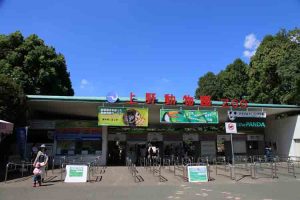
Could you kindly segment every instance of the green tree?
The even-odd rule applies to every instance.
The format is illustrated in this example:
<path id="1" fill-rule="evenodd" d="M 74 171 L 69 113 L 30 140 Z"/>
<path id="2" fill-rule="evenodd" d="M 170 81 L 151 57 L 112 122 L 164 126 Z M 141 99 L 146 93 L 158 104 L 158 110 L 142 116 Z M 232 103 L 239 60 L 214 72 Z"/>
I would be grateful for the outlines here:
<path id="1" fill-rule="evenodd" d="M 300 95 L 299 91 L 300 73 L 300 30 L 296 28 L 296 29 L 289 31 L 282 30 L 274 36 L 269 35 L 264 38 L 257 50 L 256 54 L 251 58 L 249 72 L 249 82 L 248 87 L 249 97 L 251 101 L 259 103 L 274 103 L 295 104 L 299 104 Z"/>
<path id="2" fill-rule="evenodd" d="M 247 96 L 247 87 L 249 78 L 248 75 L 248 65 L 240 59 L 236 59 L 232 64 L 229 64 L 225 70 L 220 72 L 218 75 L 222 89 L 222 97 L 225 97 L 231 99 L 242 99 Z"/>
<path id="3" fill-rule="evenodd" d="M 219 78 L 218 76 L 211 72 L 208 72 L 203 76 L 199 78 L 198 83 L 198 87 L 196 90 L 195 94 L 195 98 L 199 99 L 200 96 L 204 96 L 207 95 L 211 96 L 212 100 L 219 100 L 222 96 L 222 90 Z"/>
<path id="4" fill-rule="evenodd" d="M 25 96 L 22 89 L 20 85 L 16 84 L 13 79 L 9 78 L 6 76 L 2 74 L 0 74 L 0 119 L 1 119 L 16 123 L 19 125 L 24 125 L 26 119 L 26 115 Z"/>
<path id="5" fill-rule="evenodd" d="M 36 35 L 31 35 L 24 39 L 23 35 L 18 31 L 9 35 L 0 35 L 0 73 L 12 78 L 18 84 L 23 88 L 26 94 L 53 95 L 74 95 L 70 79 L 70 75 L 67 71 L 66 63 L 63 55 L 56 53 L 54 48 L 48 46 Z"/>

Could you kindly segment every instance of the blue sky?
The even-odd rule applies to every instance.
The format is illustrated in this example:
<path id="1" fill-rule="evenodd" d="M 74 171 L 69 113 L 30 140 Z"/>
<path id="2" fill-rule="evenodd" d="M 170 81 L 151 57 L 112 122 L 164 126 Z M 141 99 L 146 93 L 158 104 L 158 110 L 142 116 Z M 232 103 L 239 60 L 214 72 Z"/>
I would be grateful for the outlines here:
<path id="1" fill-rule="evenodd" d="M 190 0 L 110 0 L 76 1 L 66 0 L 52 1 L 30 0 L 0 0 L 0 34 L 7 34 L 19 30 L 26 36 L 35 33 L 43 39 L 47 44 L 55 47 L 56 51 L 65 55 L 74 90 L 76 96 L 104 96 L 110 91 L 115 91 L 121 96 L 129 96 L 130 91 L 143 98 L 146 92 L 155 92 L 160 97 L 167 93 L 172 93 L 178 98 L 182 98 L 184 94 L 194 95 L 199 77 L 209 71 L 216 73 L 223 69 L 235 59 L 240 58 L 248 62 L 249 56 L 253 55 L 261 39 L 267 34 L 274 34 L 281 28 L 291 29 L 300 25 L 300 0 L 288 0 L 284 1 L 272 0 L 233 1 L 227 0 L 210 1 Z"/>

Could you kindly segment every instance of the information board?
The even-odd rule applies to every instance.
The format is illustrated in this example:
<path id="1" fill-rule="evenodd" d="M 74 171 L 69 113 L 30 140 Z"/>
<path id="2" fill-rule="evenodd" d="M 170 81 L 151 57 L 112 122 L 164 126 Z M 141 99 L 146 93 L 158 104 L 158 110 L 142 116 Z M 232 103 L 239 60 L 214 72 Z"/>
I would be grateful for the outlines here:
<path id="1" fill-rule="evenodd" d="M 65 182 L 75 183 L 78 182 L 87 182 L 87 175 L 88 167 L 85 165 L 67 165 L 66 168 L 66 173 Z"/>
<path id="2" fill-rule="evenodd" d="M 205 166 L 188 166 L 188 178 L 189 182 L 208 182 L 208 178 L 207 167 Z"/>

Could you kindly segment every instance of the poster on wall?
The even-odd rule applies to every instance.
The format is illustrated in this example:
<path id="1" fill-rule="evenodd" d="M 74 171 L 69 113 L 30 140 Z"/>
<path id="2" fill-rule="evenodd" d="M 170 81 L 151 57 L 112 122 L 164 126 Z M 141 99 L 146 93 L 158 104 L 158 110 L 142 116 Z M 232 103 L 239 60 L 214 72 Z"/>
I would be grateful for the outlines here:
<path id="1" fill-rule="evenodd" d="M 217 124 L 219 123 L 218 112 L 216 111 L 195 110 L 186 110 L 166 109 L 160 109 L 160 122 L 163 123 L 190 123 L 209 124 Z"/>
<path id="2" fill-rule="evenodd" d="M 98 110 L 98 126 L 122 126 L 141 127 L 147 127 L 148 125 L 148 108 L 113 108 L 99 107 Z"/>

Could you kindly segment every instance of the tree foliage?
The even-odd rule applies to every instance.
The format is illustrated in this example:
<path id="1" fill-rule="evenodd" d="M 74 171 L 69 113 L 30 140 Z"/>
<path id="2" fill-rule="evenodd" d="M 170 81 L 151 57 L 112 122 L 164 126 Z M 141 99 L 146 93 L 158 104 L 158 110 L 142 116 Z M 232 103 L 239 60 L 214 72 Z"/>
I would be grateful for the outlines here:
<path id="1" fill-rule="evenodd" d="M 236 99 L 241 99 L 247 96 L 247 90 L 248 76 L 247 72 L 249 66 L 240 59 L 236 59 L 233 63 L 228 65 L 227 68 L 216 75 L 214 73 L 210 72 L 199 78 L 198 85 L 196 92 L 196 98 L 199 98 L 199 96 L 210 95 L 213 100 L 219 100 L 223 98 Z"/>
<path id="2" fill-rule="evenodd" d="M 247 95 L 248 74 L 248 65 L 240 59 L 236 59 L 232 64 L 229 64 L 225 70 L 220 72 L 218 76 L 220 80 L 220 84 L 222 85 L 222 95 L 223 99 L 225 97 L 231 99 L 242 99 L 246 97 Z"/>
<path id="3" fill-rule="evenodd" d="M 20 85 L 16 84 L 12 79 L 2 74 L 0 74 L 0 119 L 1 119 L 20 124 L 24 123 L 26 113 L 25 100 L 25 96 L 22 89 Z"/>
<path id="4" fill-rule="evenodd" d="M 265 103 L 297 104 L 299 104 L 300 95 L 299 91 L 300 71 L 300 29 L 296 29 L 289 32 L 282 30 L 274 36 L 269 35 L 264 38 L 257 50 L 256 54 L 251 59 L 249 73 L 249 81 L 248 88 L 250 100 L 254 102 Z"/>
<path id="5" fill-rule="evenodd" d="M 198 83 L 198 87 L 196 90 L 195 94 L 195 98 L 199 99 L 200 96 L 204 96 L 208 95 L 211 96 L 212 99 L 219 99 L 222 95 L 222 90 L 219 78 L 218 77 L 218 76 L 211 72 L 209 72 L 204 75 L 205 76 L 200 77 Z"/>
<path id="6" fill-rule="evenodd" d="M 216 75 L 210 72 L 199 78 L 198 87 L 196 90 L 196 98 L 200 95 L 208 95 L 212 96 L 212 99 L 218 100 L 224 97 L 232 99 L 240 99 L 244 98 L 255 103 L 268 103 L 291 104 L 300 104 L 300 29 L 297 28 L 289 31 L 283 30 L 279 31 L 275 36 L 269 35 L 265 36 L 253 57 L 251 58 L 249 66 L 240 59 L 236 59 L 233 63 L 227 66 L 227 68 Z"/>
<path id="7" fill-rule="evenodd" d="M 0 35 L 0 73 L 4 74 L 12 79 L 23 88 L 26 94 L 51 95 L 73 95 L 74 93 L 71 83 L 69 74 L 67 71 L 66 63 L 63 55 L 55 53 L 55 49 L 44 44 L 44 41 L 40 39 L 37 35 L 31 35 L 25 39 L 20 32 L 16 32 L 9 35 Z"/>

